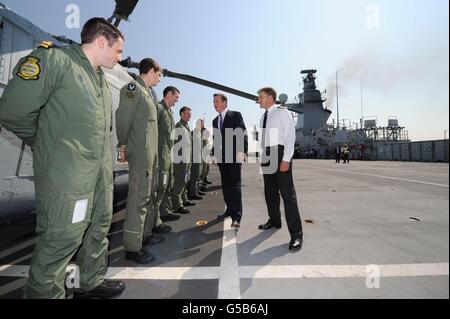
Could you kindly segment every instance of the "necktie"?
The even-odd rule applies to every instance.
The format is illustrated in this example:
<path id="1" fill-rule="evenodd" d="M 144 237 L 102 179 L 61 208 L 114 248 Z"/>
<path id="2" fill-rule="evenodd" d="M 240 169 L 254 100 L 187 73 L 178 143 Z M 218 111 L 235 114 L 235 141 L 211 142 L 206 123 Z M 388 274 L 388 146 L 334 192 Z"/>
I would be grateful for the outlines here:
<path id="1" fill-rule="evenodd" d="M 263 149 L 265 149 L 265 141 L 267 118 L 268 112 L 267 110 L 264 114 L 263 121 L 262 133 L 262 137 L 261 144 Z"/>
<path id="2" fill-rule="evenodd" d="M 222 133 L 223 131 L 223 119 L 222 114 L 219 114 L 220 128 L 219 128 Z"/>

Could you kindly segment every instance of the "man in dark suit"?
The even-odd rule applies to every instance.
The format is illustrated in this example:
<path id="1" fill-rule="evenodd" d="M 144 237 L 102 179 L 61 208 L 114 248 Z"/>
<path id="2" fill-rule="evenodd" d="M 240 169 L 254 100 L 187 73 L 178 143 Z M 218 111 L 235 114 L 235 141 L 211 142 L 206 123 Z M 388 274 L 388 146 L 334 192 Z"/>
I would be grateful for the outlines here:
<path id="1" fill-rule="evenodd" d="M 214 105 L 215 109 L 219 114 L 213 121 L 213 130 L 214 128 L 213 141 L 214 139 L 212 154 L 216 157 L 221 176 L 221 180 L 224 199 L 227 207 L 225 212 L 217 217 L 221 218 L 232 217 L 232 228 L 239 228 L 242 215 L 241 169 L 242 162 L 244 161 L 248 151 L 248 138 L 245 125 L 242 116 L 240 112 L 228 110 L 227 105 L 227 97 L 221 93 L 216 93 L 214 96 Z"/>

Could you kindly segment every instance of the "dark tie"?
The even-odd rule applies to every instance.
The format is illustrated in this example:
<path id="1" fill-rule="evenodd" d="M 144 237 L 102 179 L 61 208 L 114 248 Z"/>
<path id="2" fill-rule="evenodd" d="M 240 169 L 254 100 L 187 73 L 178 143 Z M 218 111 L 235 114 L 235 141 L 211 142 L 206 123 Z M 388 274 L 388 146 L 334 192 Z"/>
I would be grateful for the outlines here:
<path id="1" fill-rule="evenodd" d="M 222 133 L 223 133 L 223 119 L 222 114 L 219 114 L 220 128 L 219 128 Z"/>
<path id="2" fill-rule="evenodd" d="M 264 114 L 263 121 L 262 134 L 262 138 L 261 143 L 263 150 L 265 147 L 265 140 L 266 130 L 267 118 L 268 112 L 267 110 Z"/>

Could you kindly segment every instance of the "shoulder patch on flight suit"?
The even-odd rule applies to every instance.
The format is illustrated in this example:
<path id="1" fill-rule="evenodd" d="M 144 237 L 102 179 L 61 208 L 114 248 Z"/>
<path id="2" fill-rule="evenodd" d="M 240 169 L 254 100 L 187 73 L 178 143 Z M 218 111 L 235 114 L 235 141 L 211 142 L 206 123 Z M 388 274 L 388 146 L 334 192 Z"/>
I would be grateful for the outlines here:
<path id="1" fill-rule="evenodd" d="M 129 98 L 133 98 L 135 97 L 136 85 L 137 84 L 129 83 L 127 86 L 127 97 Z"/>
<path id="2" fill-rule="evenodd" d="M 17 75 L 24 80 L 38 80 L 40 77 L 41 72 L 40 59 L 36 57 L 30 56 L 28 56 L 21 64 L 17 72 Z"/>
<path id="3" fill-rule="evenodd" d="M 38 48 L 42 48 L 47 49 L 55 47 L 58 47 L 53 42 L 49 41 L 45 41 L 47 40 L 43 41 L 38 45 Z"/>
<path id="4" fill-rule="evenodd" d="M 127 90 L 133 92 L 135 91 L 136 87 L 136 85 L 132 83 L 129 83 L 127 87 Z"/>

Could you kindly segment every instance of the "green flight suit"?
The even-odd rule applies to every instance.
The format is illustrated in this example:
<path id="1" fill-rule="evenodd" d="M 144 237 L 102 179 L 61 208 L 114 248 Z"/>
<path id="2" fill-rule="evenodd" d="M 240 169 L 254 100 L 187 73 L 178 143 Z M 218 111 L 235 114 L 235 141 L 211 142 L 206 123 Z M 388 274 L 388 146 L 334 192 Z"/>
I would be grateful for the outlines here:
<path id="1" fill-rule="evenodd" d="M 204 155 L 202 155 L 202 172 L 200 177 L 200 181 L 204 183 L 207 179 L 209 172 L 209 163 L 205 161 Z M 209 154 L 208 144 L 208 140 L 206 136 L 202 136 L 203 153 L 206 152 Z"/>
<path id="2" fill-rule="evenodd" d="M 154 193 L 156 179 L 158 159 L 158 135 L 157 110 L 147 87 L 142 79 L 138 77 L 136 81 L 132 81 L 121 89 L 119 106 L 116 112 L 116 128 L 119 145 L 126 145 L 125 151 L 129 166 L 129 187 L 124 226 L 124 234 L 123 243 L 126 251 L 135 252 L 141 250 L 143 240 L 151 234 L 156 217 L 152 214 L 152 209 L 155 198 Z"/>
<path id="3" fill-rule="evenodd" d="M 102 69 L 95 72 L 79 44 L 65 48 L 42 47 L 35 50 L 28 56 L 21 59 L 15 69 L 12 77 L 0 100 L 0 123 L 33 148 L 33 165 L 36 199 L 37 221 L 36 231 L 38 238 L 31 262 L 28 280 L 25 287 L 25 298 L 65 298 L 65 287 L 66 267 L 78 248 L 77 262 L 81 289 L 90 290 L 101 284 L 107 271 L 108 243 L 107 235 L 111 224 L 113 197 L 113 184 L 111 140 L 112 97 Z"/>
<path id="4" fill-rule="evenodd" d="M 177 156 L 181 159 L 178 163 L 174 160 L 173 166 L 174 170 L 174 183 L 172 191 L 172 204 L 174 212 L 183 207 L 183 203 L 187 201 L 187 183 L 189 180 L 189 175 L 191 163 L 191 149 L 192 145 L 191 136 L 191 132 L 188 123 L 180 118 L 180 121 L 175 125 L 176 139 L 175 145 L 177 145 Z M 183 141 L 185 145 L 181 149 L 179 141 Z M 174 147 L 173 151 L 175 151 Z"/>
<path id="5" fill-rule="evenodd" d="M 157 105 L 158 117 L 158 152 L 159 174 L 159 185 L 157 186 L 156 197 L 154 205 L 155 215 L 155 227 L 161 225 L 163 220 L 159 217 L 172 213 L 171 190 L 173 186 L 173 165 L 171 156 L 171 152 L 173 144 L 173 140 L 171 138 L 172 131 L 174 130 L 174 126 L 173 113 L 163 100 Z"/>
<path id="6" fill-rule="evenodd" d="M 188 196 L 198 196 L 198 185 L 200 178 L 201 174 L 202 158 L 202 138 L 201 131 L 197 128 L 192 131 L 191 135 L 192 139 L 192 146 L 191 161 L 192 159 L 190 179 L 188 185 Z"/>

